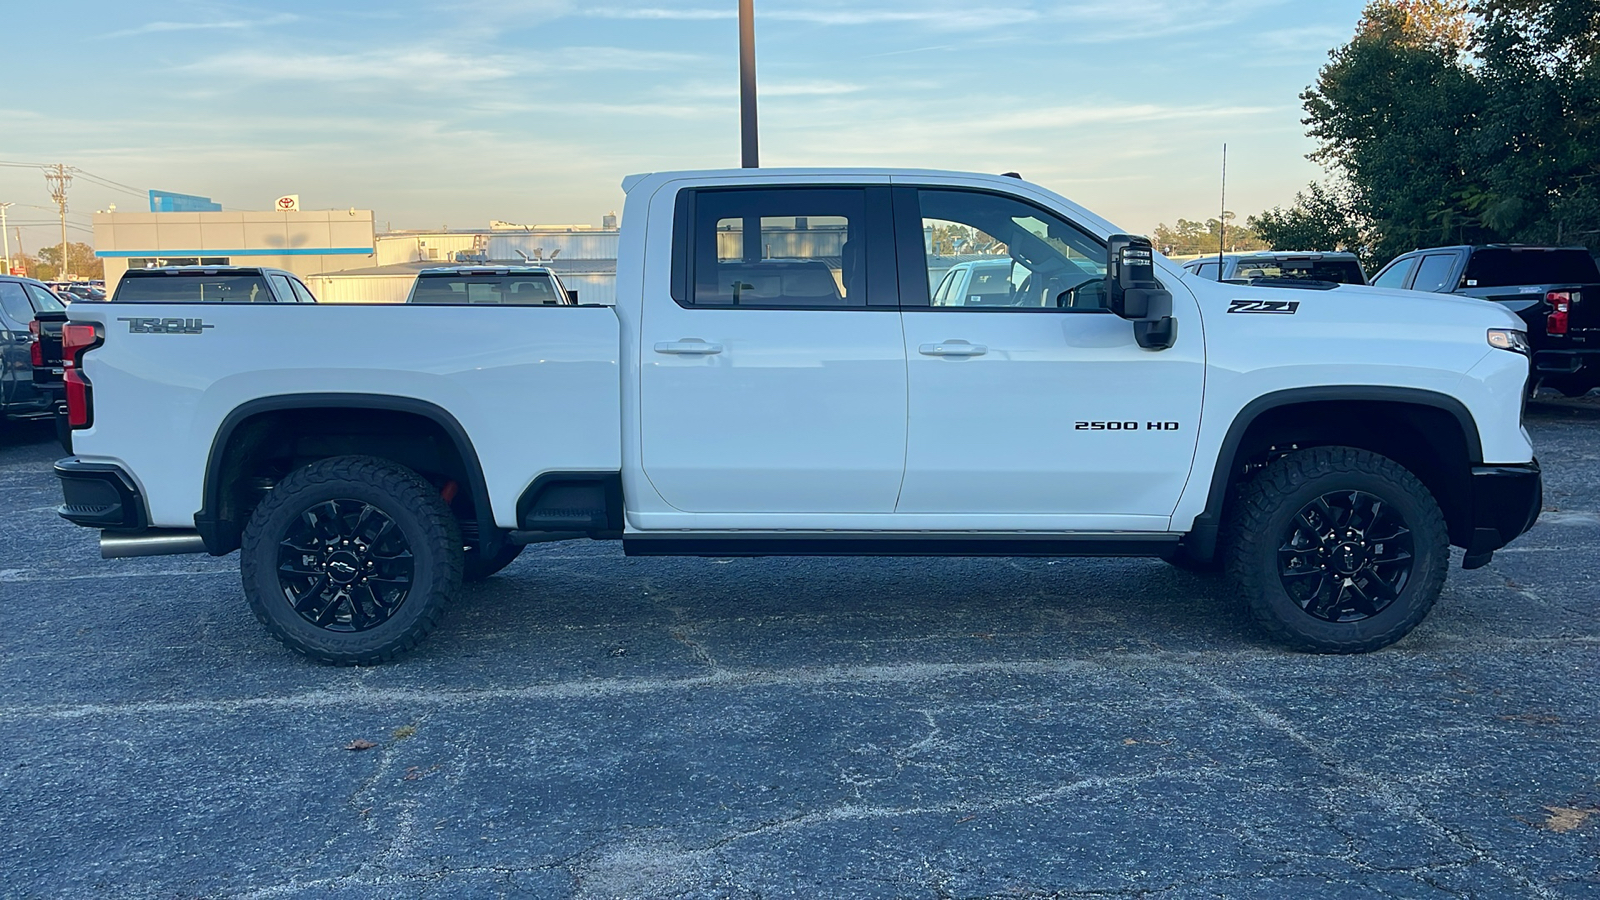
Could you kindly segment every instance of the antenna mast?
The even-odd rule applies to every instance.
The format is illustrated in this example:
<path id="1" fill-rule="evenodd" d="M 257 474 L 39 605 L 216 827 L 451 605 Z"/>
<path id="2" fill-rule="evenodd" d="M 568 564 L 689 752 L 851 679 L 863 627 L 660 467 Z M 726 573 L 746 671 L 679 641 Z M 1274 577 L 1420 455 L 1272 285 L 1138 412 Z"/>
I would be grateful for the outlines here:
<path id="1" fill-rule="evenodd" d="M 1219 219 L 1218 281 L 1222 281 L 1223 258 L 1226 242 L 1226 188 L 1227 166 L 1227 146 L 1225 142 L 1222 153 L 1221 208 Z"/>
<path id="2" fill-rule="evenodd" d="M 759 168 L 755 50 L 753 15 L 753 0 L 739 0 L 740 85 L 741 107 L 742 168 Z"/>

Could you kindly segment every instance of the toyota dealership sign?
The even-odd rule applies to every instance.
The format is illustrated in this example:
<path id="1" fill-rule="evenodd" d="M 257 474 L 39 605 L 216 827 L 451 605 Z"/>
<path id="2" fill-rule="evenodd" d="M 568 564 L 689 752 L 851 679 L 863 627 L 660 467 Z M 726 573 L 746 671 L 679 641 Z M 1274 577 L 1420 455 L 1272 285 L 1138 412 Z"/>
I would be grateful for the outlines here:
<path id="1" fill-rule="evenodd" d="M 299 195 L 286 195 L 277 199 L 275 206 L 276 210 L 285 212 L 294 211 L 299 211 Z"/>

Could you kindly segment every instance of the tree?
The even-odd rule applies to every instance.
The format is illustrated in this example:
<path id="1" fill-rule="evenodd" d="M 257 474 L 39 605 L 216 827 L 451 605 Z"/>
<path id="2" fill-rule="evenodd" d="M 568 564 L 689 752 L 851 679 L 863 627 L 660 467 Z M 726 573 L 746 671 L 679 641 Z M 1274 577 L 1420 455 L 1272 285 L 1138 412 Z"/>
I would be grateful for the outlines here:
<path id="1" fill-rule="evenodd" d="M 1343 185 L 1327 186 L 1312 182 L 1306 190 L 1297 194 L 1294 203 L 1288 208 L 1278 207 L 1249 218 L 1248 223 L 1257 235 L 1275 250 L 1348 251 L 1366 257 L 1368 244 L 1364 234 L 1366 223 L 1356 209 L 1354 199 Z"/>
<path id="2" fill-rule="evenodd" d="M 1159 250 L 1169 256 L 1192 256 L 1222 251 L 1233 252 L 1267 249 L 1269 245 L 1258 237 L 1250 226 L 1235 224 L 1236 214 L 1227 211 L 1222 219 L 1212 218 L 1201 222 L 1178 218 L 1176 226 L 1158 225 L 1154 234 L 1154 243 Z M 1225 220 L 1227 224 L 1225 243 L 1221 225 Z"/>
<path id="3" fill-rule="evenodd" d="M 95 257 L 93 248 L 87 244 L 79 242 L 69 242 L 68 247 L 68 265 L 66 274 L 77 279 L 97 280 L 105 278 L 103 262 Z M 47 281 L 60 280 L 62 275 L 60 265 L 61 247 L 56 245 L 43 248 L 39 251 L 37 261 L 29 261 L 30 276 Z"/>

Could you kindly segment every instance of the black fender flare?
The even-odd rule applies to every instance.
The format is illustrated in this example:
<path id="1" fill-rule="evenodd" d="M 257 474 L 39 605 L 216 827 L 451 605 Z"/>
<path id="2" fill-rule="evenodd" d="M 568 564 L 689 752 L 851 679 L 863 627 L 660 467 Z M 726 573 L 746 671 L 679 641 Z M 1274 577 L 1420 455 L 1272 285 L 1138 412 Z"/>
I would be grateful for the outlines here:
<path id="1" fill-rule="evenodd" d="M 1205 508 L 1196 518 L 1184 541 L 1184 555 L 1199 561 L 1208 561 L 1214 558 L 1230 482 L 1236 467 L 1238 451 L 1245 435 L 1260 416 L 1274 409 L 1310 403 L 1347 401 L 1407 404 L 1435 408 L 1449 413 L 1460 423 L 1467 445 L 1468 465 L 1481 465 L 1483 458 L 1481 437 L 1475 420 L 1465 405 L 1450 395 L 1423 389 L 1373 385 L 1294 387 L 1261 395 L 1244 406 L 1231 423 L 1216 457 Z"/>
<path id="2" fill-rule="evenodd" d="M 224 418 L 215 435 L 207 458 L 201 508 L 194 516 L 195 526 L 211 555 L 220 556 L 239 548 L 242 529 L 238 524 L 223 521 L 220 517 L 222 483 L 221 469 L 226 449 L 239 425 L 250 418 L 263 413 L 302 409 L 350 408 L 402 412 L 421 416 L 435 423 L 449 436 L 466 467 L 480 535 L 487 537 L 497 532 L 486 481 L 478 456 L 466 431 L 455 417 L 437 404 L 413 398 L 389 395 L 329 392 L 279 395 L 254 399 L 239 405 Z"/>

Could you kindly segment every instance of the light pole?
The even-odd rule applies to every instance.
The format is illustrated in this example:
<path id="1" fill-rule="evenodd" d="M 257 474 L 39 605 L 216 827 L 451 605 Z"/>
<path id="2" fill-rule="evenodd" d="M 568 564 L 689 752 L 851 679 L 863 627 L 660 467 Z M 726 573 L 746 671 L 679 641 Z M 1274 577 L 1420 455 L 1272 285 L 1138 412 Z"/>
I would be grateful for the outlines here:
<path id="1" fill-rule="evenodd" d="M 52 199 L 57 203 L 60 216 L 61 230 L 61 253 L 57 281 L 67 281 L 68 263 L 67 254 L 68 248 L 65 216 L 67 209 L 67 190 L 72 180 L 71 167 L 61 164 L 46 167 L 45 176 Z"/>
<path id="2" fill-rule="evenodd" d="M 6 230 L 6 211 L 15 203 L 11 202 L 0 203 L 0 242 L 3 242 L 4 253 L 3 260 L 3 269 L 0 269 L 0 274 L 9 274 L 11 269 L 9 251 L 9 236 Z"/>
<path id="3" fill-rule="evenodd" d="M 759 168 L 754 26 L 753 21 L 753 0 L 739 0 L 739 17 L 742 168 Z"/>

